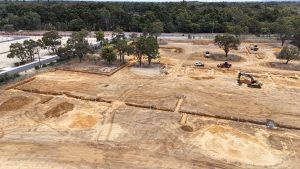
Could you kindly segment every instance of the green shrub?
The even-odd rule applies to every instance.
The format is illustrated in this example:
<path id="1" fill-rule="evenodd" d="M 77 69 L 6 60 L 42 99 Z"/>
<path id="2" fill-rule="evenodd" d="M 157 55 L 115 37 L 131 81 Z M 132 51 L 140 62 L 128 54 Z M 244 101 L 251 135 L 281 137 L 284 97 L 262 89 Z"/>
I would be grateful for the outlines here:
<path id="1" fill-rule="evenodd" d="M 0 77 L 0 83 L 3 83 L 7 81 L 15 78 L 21 76 L 18 74 L 5 74 L 1 76 Z"/>

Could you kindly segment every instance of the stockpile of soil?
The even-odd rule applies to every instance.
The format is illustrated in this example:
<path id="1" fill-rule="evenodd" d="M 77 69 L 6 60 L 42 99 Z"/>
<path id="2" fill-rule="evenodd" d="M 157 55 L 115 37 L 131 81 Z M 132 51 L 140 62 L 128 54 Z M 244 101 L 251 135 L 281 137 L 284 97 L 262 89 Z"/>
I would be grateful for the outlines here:
<path id="1" fill-rule="evenodd" d="M 153 76 L 158 76 L 163 75 L 164 71 L 163 73 L 162 65 L 158 64 L 151 64 L 153 65 L 142 67 L 136 66 L 132 66 L 130 69 L 131 72 L 137 75 L 146 76 L 152 77 Z"/>
<path id="2" fill-rule="evenodd" d="M 9 98 L 9 99 L 0 105 L 0 111 L 8 111 L 17 110 L 28 104 L 32 102 L 32 100 L 27 97 L 23 96 L 16 96 Z"/>
<path id="3" fill-rule="evenodd" d="M 227 57 L 225 57 L 225 54 L 215 53 L 213 54 L 211 54 L 209 58 L 210 58 L 216 61 L 227 61 L 238 62 L 243 60 L 243 58 L 237 55 L 230 54 L 229 53 Z"/>
<path id="4" fill-rule="evenodd" d="M 64 103 L 61 103 L 57 105 L 51 109 L 49 110 L 44 114 L 46 118 L 60 117 L 62 115 L 68 112 L 73 110 L 74 106 L 73 104 L 66 102 L 62 102 Z"/>
<path id="5" fill-rule="evenodd" d="M 90 115 L 85 115 L 87 116 L 77 116 L 69 126 L 71 128 L 90 128 L 94 126 L 97 122 L 97 120 L 94 116 Z"/>
<path id="6" fill-rule="evenodd" d="M 233 128 L 219 125 L 211 125 L 200 131 L 202 132 L 193 139 L 195 139 L 192 144 L 195 146 L 199 146 L 206 154 L 212 157 L 220 160 L 225 159 L 232 162 L 238 162 L 246 164 L 265 166 L 270 165 L 274 165 L 278 164 L 282 162 L 282 158 L 283 152 L 272 148 L 266 143 L 264 138 L 260 138 L 238 130 Z"/>

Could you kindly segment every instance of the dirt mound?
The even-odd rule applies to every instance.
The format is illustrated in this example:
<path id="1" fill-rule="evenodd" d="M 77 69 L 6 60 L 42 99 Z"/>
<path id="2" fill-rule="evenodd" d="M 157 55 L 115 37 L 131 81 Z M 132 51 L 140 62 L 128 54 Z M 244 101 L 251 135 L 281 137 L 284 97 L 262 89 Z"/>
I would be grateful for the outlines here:
<path id="1" fill-rule="evenodd" d="M 225 58 L 225 54 L 216 53 L 212 54 L 210 55 L 212 56 L 208 57 L 216 61 L 227 61 L 238 62 L 243 61 L 243 58 L 237 55 L 230 54 L 226 57 Z"/>
<path id="2" fill-rule="evenodd" d="M 188 76 L 191 78 L 197 80 L 208 80 L 215 79 L 215 77 L 211 76 Z"/>
<path id="3" fill-rule="evenodd" d="M 27 97 L 23 96 L 16 96 L 9 98 L 9 99 L 0 105 L 0 111 L 8 111 L 17 110 L 28 104 L 32 102 L 32 100 Z"/>
<path id="4" fill-rule="evenodd" d="M 87 116 L 77 116 L 69 126 L 71 128 L 90 128 L 94 126 L 97 122 L 97 120 L 94 116 L 90 115 L 85 115 Z"/>
<path id="5" fill-rule="evenodd" d="M 283 70 L 287 70 L 300 71 L 300 63 L 288 63 L 288 64 L 277 62 L 266 62 L 268 63 L 264 63 L 261 65 L 274 68 Z"/>
<path id="6" fill-rule="evenodd" d="M 211 125 L 204 129 L 203 129 L 201 134 L 196 136 L 195 141 L 193 141 L 193 144 L 202 148 L 207 154 L 213 158 L 220 159 L 220 160 L 225 159 L 232 162 L 237 162 L 254 165 L 274 165 L 280 163 L 282 160 L 279 155 L 276 155 L 277 150 L 273 149 L 266 144 L 264 139 L 260 139 L 256 137 L 240 131 L 230 127 L 226 127 L 217 125 Z"/>
<path id="7" fill-rule="evenodd" d="M 64 103 L 61 103 L 57 105 L 51 109 L 49 110 L 44 114 L 46 118 L 59 117 L 64 114 L 68 112 L 73 110 L 74 106 L 73 104 L 66 102 L 62 102 Z"/>
<path id="8" fill-rule="evenodd" d="M 178 53 L 182 53 L 183 51 L 183 49 L 181 48 L 176 47 L 172 46 L 161 46 L 158 48 L 162 49 L 169 50 L 172 52 Z"/>
<path id="9" fill-rule="evenodd" d="M 187 123 L 189 124 L 185 124 L 181 126 L 181 129 L 188 132 L 193 132 L 195 129 L 195 125 L 191 124 L 193 123 Z"/>
<path id="10" fill-rule="evenodd" d="M 53 96 L 41 96 L 40 98 L 40 102 L 38 103 L 43 104 L 44 104 L 48 102 L 52 99 L 53 99 Z"/>
<path id="11" fill-rule="evenodd" d="M 148 76 L 150 77 L 163 75 L 163 69 L 160 67 L 163 67 L 159 64 L 153 64 L 151 65 L 146 67 L 132 66 L 130 69 L 131 72 L 137 75 Z"/>

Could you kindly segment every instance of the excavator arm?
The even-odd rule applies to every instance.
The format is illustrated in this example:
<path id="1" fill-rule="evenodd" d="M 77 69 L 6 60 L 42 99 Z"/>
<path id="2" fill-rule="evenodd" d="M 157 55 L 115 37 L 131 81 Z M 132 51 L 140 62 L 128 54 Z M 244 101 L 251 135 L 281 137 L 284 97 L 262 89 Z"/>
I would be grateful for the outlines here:
<path id="1" fill-rule="evenodd" d="M 261 88 L 262 84 L 253 78 L 254 77 L 249 74 L 243 72 L 239 72 L 238 74 L 238 78 L 237 81 L 239 85 L 242 85 L 244 83 L 248 85 L 248 87 L 259 88 Z M 242 80 L 241 81 L 241 77 L 246 77 Z M 245 79 L 247 78 L 251 80 L 249 80 Z"/>

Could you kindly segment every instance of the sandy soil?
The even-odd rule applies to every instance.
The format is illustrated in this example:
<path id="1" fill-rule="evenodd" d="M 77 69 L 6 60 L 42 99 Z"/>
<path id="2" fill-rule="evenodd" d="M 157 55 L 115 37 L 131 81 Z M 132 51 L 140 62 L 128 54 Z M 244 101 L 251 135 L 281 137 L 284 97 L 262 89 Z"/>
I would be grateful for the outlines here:
<path id="1" fill-rule="evenodd" d="M 220 49 L 210 43 L 176 41 L 172 40 L 160 49 L 161 57 L 151 66 L 138 67 L 134 65 L 130 65 L 109 76 L 58 70 L 37 75 L 33 80 L 10 89 L 1 91 L 0 96 L 0 168 L 126 168 L 297 168 L 300 164 L 300 126 L 300 71 L 277 69 L 262 63 L 276 62 L 274 52 L 279 44 L 271 44 L 261 43 L 259 56 L 265 56 L 257 58 L 257 53 L 249 53 L 246 47 L 250 45 L 245 43 L 236 51 L 231 54 L 241 57 L 241 61 L 234 61 L 232 69 L 217 69 L 216 65 L 221 61 L 203 57 L 203 53 L 208 49 L 213 53 L 223 53 Z M 239 86 L 236 81 L 238 71 L 246 71 L 252 74 L 255 78 L 263 83 L 262 89 L 249 88 L 245 85 Z M 185 125 L 180 123 L 182 113 L 188 113 L 186 124 L 193 125 L 193 131 L 183 130 Z M 282 127 L 272 130 L 264 126 L 266 119 L 272 119 Z M 194 62 L 199 60 L 205 63 L 205 68 L 197 68 L 193 66 Z"/>

